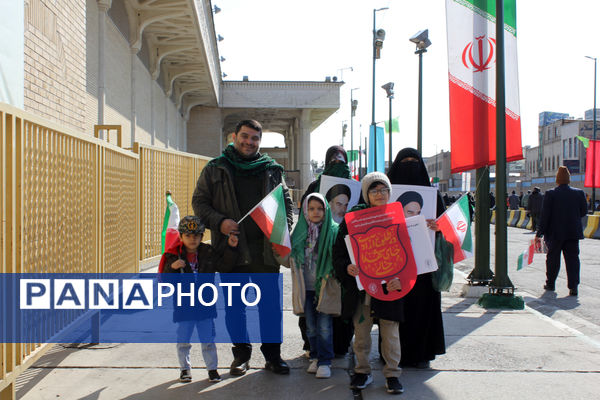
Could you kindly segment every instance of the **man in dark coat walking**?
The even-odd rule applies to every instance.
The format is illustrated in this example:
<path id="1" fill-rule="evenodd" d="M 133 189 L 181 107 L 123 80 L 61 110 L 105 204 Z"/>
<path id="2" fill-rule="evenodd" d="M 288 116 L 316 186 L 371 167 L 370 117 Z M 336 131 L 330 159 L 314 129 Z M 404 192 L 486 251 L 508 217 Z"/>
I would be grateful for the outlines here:
<path id="1" fill-rule="evenodd" d="M 537 230 L 539 219 L 542 209 L 543 197 L 540 192 L 540 187 L 535 187 L 531 195 L 529 196 L 527 209 L 529 213 L 532 220 L 532 227 L 531 229 L 533 233 Z"/>
<path id="2" fill-rule="evenodd" d="M 587 214 L 587 206 L 584 191 L 569 186 L 570 180 L 570 174 L 566 166 L 560 166 L 556 175 L 557 187 L 546 192 L 543 203 L 541 219 L 536 237 L 537 241 L 543 235 L 547 245 L 548 251 L 546 259 L 546 274 L 547 278 L 544 290 L 555 291 L 555 283 L 560 267 L 560 255 L 562 251 L 565 260 L 569 292 L 569 296 L 577 296 L 580 279 L 579 240 L 584 238 L 581 218 Z"/>

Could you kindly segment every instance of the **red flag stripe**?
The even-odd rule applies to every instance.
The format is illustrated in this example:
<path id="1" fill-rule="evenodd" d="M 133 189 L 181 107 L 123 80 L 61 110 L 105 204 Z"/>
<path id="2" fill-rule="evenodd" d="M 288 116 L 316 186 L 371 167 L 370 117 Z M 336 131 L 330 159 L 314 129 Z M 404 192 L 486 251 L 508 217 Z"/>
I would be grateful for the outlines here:
<path id="1" fill-rule="evenodd" d="M 464 253 L 461 247 L 461 243 L 451 222 L 450 219 L 444 216 L 437 220 L 438 225 L 443 234 L 445 239 L 453 244 L 454 250 L 454 263 L 464 260 L 466 258 Z"/>
<path id="2" fill-rule="evenodd" d="M 264 211 L 264 209 L 259 206 L 250 214 L 251 217 L 256 223 L 267 238 L 270 238 L 273 227 L 273 222 Z"/>
<path id="3" fill-rule="evenodd" d="M 451 152 L 451 172 L 455 173 L 479 168 L 488 165 L 496 164 L 496 109 L 494 104 L 485 100 L 455 83 L 450 75 L 449 89 L 450 99 Z M 521 125 L 519 117 L 507 110 L 506 123 L 506 158 L 507 162 L 523 159 L 521 143 Z"/>
<path id="4" fill-rule="evenodd" d="M 589 140 L 589 146 L 586 150 L 586 166 L 584 187 L 600 187 L 600 141 L 596 140 Z"/>

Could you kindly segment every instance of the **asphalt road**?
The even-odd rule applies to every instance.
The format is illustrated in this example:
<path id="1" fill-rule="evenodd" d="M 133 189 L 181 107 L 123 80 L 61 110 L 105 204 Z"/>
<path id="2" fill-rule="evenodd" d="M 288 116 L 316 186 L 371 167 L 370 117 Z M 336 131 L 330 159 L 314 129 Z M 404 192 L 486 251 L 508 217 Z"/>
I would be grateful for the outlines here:
<path id="1" fill-rule="evenodd" d="M 576 329 L 588 336 L 600 340 L 600 240 L 590 239 L 584 239 L 580 241 L 581 276 L 578 297 L 569 296 L 568 292 L 564 260 L 561 260 L 561 268 L 559 276 L 556 282 L 556 292 L 548 292 L 543 289 L 545 281 L 545 254 L 535 254 L 532 264 L 517 272 L 517 263 L 518 257 L 526 248 L 530 240 L 534 238 L 534 234 L 527 230 L 518 228 L 508 227 L 507 243 L 508 253 L 508 275 L 515 288 L 516 294 L 522 296 L 528 306 L 555 320 L 562 322 L 571 328 Z M 490 270 L 495 271 L 495 225 L 490 225 Z M 455 268 L 467 274 L 471 272 L 474 266 L 474 258 L 455 264 Z"/>

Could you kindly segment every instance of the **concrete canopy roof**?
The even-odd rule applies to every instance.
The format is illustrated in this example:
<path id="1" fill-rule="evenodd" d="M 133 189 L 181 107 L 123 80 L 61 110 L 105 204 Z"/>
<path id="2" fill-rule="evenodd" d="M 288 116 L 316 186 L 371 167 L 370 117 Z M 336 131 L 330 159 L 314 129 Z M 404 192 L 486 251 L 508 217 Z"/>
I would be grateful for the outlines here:
<path id="1" fill-rule="evenodd" d="M 301 116 L 303 110 L 310 110 L 310 131 L 314 130 L 339 108 L 339 90 L 343 82 L 295 82 L 287 81 L 283 82 L 263 81 L 224 81 L 222 85 L 222 98 L 221 106 L 224 112 L 224 120 L 223 133 L 226 134 L 234 131 L 235 125 L 242 119 L 257 119 L 263 126 L 263 130 L 283 133 L 289 130 Z"/>
<path id="2" fill-rule="evenodd" d="M 262 123 L 264 130 L 283 133 L 296 124 L 303 110 L 309 110 L 310 130 L 314 130 L 339 108 L 339 89 L 343 82 L 314 82 L 222 81 L 211 0 L 124 0 L 129 20 L 131 46 L 139 51 L 143 40 L 148 44 L 150 59 L 150 73 L 154 79 L 161 78 L 167 95 L 171 96 L 182 113 L 189 116 L 190 108 L 197 106 L 218 107 L 223 109 L 224 120 L 223 133 L 231 132 L 240 119 L 255 119 Z M 109 8 L 112 0 L 99 0 Z"/>

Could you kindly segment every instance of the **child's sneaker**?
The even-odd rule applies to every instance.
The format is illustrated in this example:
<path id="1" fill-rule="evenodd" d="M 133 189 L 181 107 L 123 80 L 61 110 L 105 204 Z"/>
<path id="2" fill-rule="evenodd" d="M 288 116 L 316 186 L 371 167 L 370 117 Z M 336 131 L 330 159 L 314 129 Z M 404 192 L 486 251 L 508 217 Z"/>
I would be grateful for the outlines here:
<path id="1" fill-rule="evenodd" d="M 317 359 L 313 359 L 308 361 L 310 362 L 308 369 L 307 367 L 307 373 L 314 374 L 317 372 L 318 368 L 318 361 Z"/>
<path id="2" fill-rule="evenodd" d="M 331 376 L 331 370 L 329 365 L 320 365 L 317 370 L 316 373 L 316 378 L 324 379 L 332 377 Z"/>
<path id="3" fill-rule="evenodd" d="M 181 370 L 180 376 L 179 380 L 181 381 L 179 382 L 187 383 L 192 381 L 192 378 L 190 370 L 185 369 L 187 370 Z"/>
<path id="4" fill-rule="evenodd" d="M 217 370 L 210 370 L 208 371 L 209 381 L 212 382 L 218 382 L 222 381 L 222 379 L 219 374 Z"/>
<path id="5" fill-rule="evenodd" d="M 402 385 L 397 377 L 388 377 L 390 378 L 386 378 L 386 388 L 388 393 L 393 394 L 400 394 L 404 392 L 403 386 Z"/>
<path id="6" fill-rule="evenodd" d="M 369 384 L 373 382 L 372 374 L 357 373 L 352 377 L 350 387 L 353 389 L 362 389 L 366 388 Z"/>

